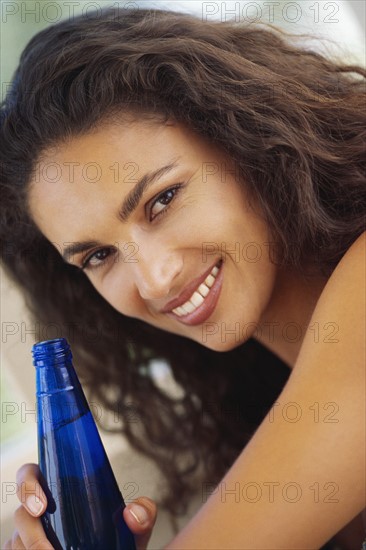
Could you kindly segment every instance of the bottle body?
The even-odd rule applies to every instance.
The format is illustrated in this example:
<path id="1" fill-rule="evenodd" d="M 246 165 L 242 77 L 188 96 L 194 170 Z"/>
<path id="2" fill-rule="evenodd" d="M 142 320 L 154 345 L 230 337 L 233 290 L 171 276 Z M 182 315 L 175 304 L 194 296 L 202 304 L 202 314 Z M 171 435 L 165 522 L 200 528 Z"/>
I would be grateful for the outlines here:
<path id="1" fill-rule="evenodd" d="M 39 463 L 41 474 L 51 493 L 46 490 L 48 501 L 47 511 L 41 519 L 48 538 L 56 550 L 135 550 L 134 537 L 123 520 L 122 511 L 125 505 L 103 446 L 96 426 L 80 384 L 72 364 L 72 356 L 66 340 L 58 339 L 36 344 L 33 348 L 34 363 L 36 367 L 37 395 Z"/>

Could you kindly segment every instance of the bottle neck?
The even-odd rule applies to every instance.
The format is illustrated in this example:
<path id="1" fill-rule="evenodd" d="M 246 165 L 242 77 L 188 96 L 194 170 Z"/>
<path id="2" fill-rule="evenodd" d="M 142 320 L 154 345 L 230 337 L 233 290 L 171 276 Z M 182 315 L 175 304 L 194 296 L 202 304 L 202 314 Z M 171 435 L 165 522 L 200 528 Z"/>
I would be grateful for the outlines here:
<path id="1" fill-rule="evenodd" d="M 74 388 L 75 384 L 72 361 L 72 356 L 69 343 L 63 338 L 40 342 L 35 344 L 32 350 L 33 358 L 33 362 L 36 369 L 36 382 L 37 396 L 48 395 L 62 391 L 67 391 Z"/>
<path id="2" fill-rule="evenodd" d="M 32 351 L 33 359 L 33 363 L 36 368 L 55 366 L 59 364 L 72 363 L 72 355 L 70 347 L 66 339 L 64 338 L 58 338 L 60 339 L 55 339 L 39 342 L 33 345 Z"/>
<path id="3" fill-rule="evenodd" d="M 72 354 L 67 339 L 61 338 L 37 343 L 33 347 L 32 351 L 34 364 L 36 369 L 36 393 L 39 410 L 44 414 L 46 409 L 53 412 L 47 412 L 54 425 L 74 420 L 81 415 L 89 411 L 89 408 L 72 363 Z"/>

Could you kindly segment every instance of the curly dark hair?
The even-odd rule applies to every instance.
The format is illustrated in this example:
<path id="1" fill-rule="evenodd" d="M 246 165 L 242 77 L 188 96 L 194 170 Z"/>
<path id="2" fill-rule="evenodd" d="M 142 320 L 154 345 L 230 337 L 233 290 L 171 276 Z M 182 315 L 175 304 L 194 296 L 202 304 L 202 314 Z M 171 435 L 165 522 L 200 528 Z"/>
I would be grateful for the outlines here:
<path id="1" fill-rule="evenodd" d="M 35 320 L 44 324 L 55 323 L 71 341 L 79 375 L 94 397 L 122 419 L 118 429 L 125 434 L 132 446 L 155 460 L 169 483 L 160 503 L 176 515 L 184 511 L 192 492 L 198 488 L 197 479 L 216 483 L 225 474 L 267 413 L 289 377 L 289 369 L 280 359 L 253 339 L 224 354 L 212 351 L 193 341 L 163 331 L 116 312 L 95 290 L 82 271 L 63 262 L 55 247 L 44 238 L 31 219 L 27 205 L 28 187 L 42 152 L 72 136 L 81 135 L 124 112 L 164 120 L 174 118 L 225 151 L 236 164 L 250 197 L 258 201 L 280 252 L 276 259 L 279 265 L 301 270 L 306 263 L 314 272 L 328 278 L 346 250 L 365 229 L 365 137 L 366 131 L 365 70 L 357 66 L 345 65 L 301 45 L 273 26 L 220 22 L 204 22 L 190 15 L 160 10 L 126 10 L 117 14 L 110 8 L 100 13 L 63 21 L 36 34 L 23 51 L 11 89 L 1 107 L 1 226 L 2 260 L 6 271 L 22 290 Z M 151 359 L 165 359 L 182 391 L 176 396 L 160 387 L 152 375 Z"/>

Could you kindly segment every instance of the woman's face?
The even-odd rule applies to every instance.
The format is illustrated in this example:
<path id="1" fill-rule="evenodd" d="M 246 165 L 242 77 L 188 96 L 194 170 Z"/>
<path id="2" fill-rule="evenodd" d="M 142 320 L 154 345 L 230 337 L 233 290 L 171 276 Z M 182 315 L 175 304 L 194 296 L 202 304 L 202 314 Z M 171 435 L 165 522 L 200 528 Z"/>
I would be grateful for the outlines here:
<path id="1" fill-rule="evenodd" d="M 249 204 L 238 182 L 237 170 L 227 156 L 181 124 L 139 120 L 120 126 L 102 126 L 94 132 L 71 140 L 45 153 L 39 163 L 30 188 L 29 202 L 32 215 L 39 228 L 68 262 L 81 268 L 99 293 L 119 312 L 170 332 L 190 338 L 214 350 L 221 351 L 231 349 L 251 337 L 271 299 L 277 268 L 269 260 L 269 233 L 262 219 Z"/>

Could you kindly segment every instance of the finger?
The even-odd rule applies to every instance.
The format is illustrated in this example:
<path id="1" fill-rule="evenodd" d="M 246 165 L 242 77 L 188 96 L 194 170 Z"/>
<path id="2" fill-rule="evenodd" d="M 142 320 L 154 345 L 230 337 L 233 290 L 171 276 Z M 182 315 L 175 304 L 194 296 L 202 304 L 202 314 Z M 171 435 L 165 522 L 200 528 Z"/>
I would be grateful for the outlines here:
<path id="1" fill-rule="evenodd" d="M 39 482 L 39 467 L 35 464 L 24 464 L 17 472 L 16 478 L 17 482 L 17 495 L 20 501 L 30 514 L 37 517 L 43 514 L 47 506 L 47 498 Z"/>
<path id="2" fill-rule="evenodd" d="M 11 550 L 25 550 L 25 547 L 22 542 L 19 534 L 16 530 L 13 534 L 13 536 L 11 542 L 11 546 L 8 548 L 11 548 Z"/>
<path id="3" fill-rule="evenodd" d="M 15 525 L 24 547 L 29 550 L 53 550 L 53 547 L 47 539 L 42 526 L 40 519 L 30 515 L 22 505 L 15 511 L 14 518 Z"/>
<path id="4" fill-rule="evenodd" d="M 126 522 L 131 531 L 135 535 L 135 539 L 137 550 L 146 550 L 155 523 L 157 518 L 157 507 L 154 501 L 147 497 L 140 497 L 127 505 L 123 512 L 123 515 Z"/>

